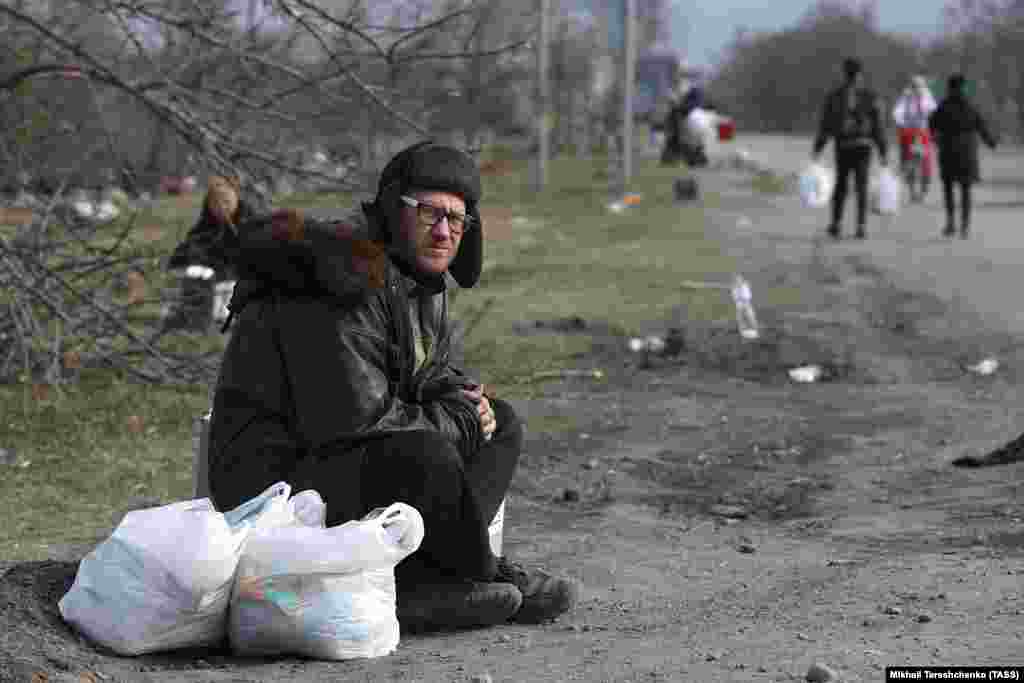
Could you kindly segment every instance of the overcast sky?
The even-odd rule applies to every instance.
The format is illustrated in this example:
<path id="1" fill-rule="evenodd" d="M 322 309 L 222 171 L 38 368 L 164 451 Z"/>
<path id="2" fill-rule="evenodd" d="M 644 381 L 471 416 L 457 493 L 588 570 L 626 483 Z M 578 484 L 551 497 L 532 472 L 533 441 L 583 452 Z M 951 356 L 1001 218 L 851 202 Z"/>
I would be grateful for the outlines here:
<path id="1" fill-rule="evenodd" d="M 813 4 L 812 0 L 673 0 L 673 43 L 694 64 L 709 64 L 714 61 L 716 53 L 724 48 L 738 27 L 745 25 L 752 30 L 777 30 L 795 24 Z M 932 35 L 938 33 L 941 27 L 941 12 L 947 0 L 878 0 L 879 25 L 883 30 L 918 33 Z"/>

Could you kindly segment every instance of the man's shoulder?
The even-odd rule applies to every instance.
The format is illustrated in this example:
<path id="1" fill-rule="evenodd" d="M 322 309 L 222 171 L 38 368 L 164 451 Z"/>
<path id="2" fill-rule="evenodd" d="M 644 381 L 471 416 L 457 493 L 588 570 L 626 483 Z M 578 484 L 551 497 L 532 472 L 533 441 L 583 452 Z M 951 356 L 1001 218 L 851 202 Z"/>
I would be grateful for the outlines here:
<path id="1" fill-rule="evenodd" d="M 362 297 L 384 288 L 387 279 L 388 261 L 386 246 L 376 238 L 368 221 L 360 212 L 342 212 L 326 209 L 279 208 L 267 214 L 256 217 L 240 228 L 243 256 L 248 254 L 258 258 L 248 259 L 259 263 L 255 277 L 305 292 L 322 291 L 345 298 Z"/>

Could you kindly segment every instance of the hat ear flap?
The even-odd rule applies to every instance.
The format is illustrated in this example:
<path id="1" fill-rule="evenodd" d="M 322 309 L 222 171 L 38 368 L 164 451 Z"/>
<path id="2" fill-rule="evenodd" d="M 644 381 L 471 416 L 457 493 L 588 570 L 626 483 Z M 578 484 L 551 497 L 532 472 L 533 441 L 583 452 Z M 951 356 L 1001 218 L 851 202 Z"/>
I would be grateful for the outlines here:
<path id="1" fill-rule="evenodd" d="M 482 271 L 483 224 L 475 204 L 467 206 L 467 216 L 472 217 L 472 227 L 465 232 L 456 255 L 449 267 L 449 272 L 461 288 L 470 289 L 479 281 Z"/>

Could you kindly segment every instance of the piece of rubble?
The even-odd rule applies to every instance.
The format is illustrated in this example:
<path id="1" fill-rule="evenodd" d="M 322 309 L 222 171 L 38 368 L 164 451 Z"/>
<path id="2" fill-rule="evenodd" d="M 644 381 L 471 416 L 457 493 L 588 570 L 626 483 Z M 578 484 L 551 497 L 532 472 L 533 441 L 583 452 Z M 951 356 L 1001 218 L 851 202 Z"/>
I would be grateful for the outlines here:
<path id="1" fill-rule="evenodd" d="M 709 511 L 714 515 L 734 519 L 746 519 L 749 515 L 749 511 L 744 507 L 736 505 L 717 504 L 712 506 Z"/>
<path id="2" fill-rule="evenodd" d="M 813 663 L 805 675 L 805 680 L 811 683 L 826 683 L 838 681 L 838 676 L 836 672 L 825 664 L 817 663 Z"/>

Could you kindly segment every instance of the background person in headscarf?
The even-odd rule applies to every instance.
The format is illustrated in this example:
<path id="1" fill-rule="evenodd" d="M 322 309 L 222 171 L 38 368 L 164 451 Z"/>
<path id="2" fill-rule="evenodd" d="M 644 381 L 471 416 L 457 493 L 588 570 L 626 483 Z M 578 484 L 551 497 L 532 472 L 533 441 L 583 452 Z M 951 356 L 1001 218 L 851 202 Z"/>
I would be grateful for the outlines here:
<path id="1" fill-rule="evenodd" d="M 915 142 L 919 143 L 923 152 L 923 174 L 921 192 L 919 196 L 922 200 L 927 191 L 932 173 L 932 148 L 928 125 L 928 119 L 938 106 L 924 77 L 918 75 L 911 78 L 911 83 L 900 96 L 893 110 L 893 120 L 898 129 L 898 139 L 901 152 L 902 172 L 906 173 L 908 164 L 914 160 L 913 153 Z"/>
<path id="2" fill-rule="evenodd" d="M 979 136 L 993 150 L 997 145 L 997 140 L 991 133 L 985 121 L 964 93 L 965 80 L 962 74 L 953 74 L 948 81 L 948 93 L 929 119 L 929 126 L 936 140 L 939 153 L 939 167 L 943 185 L 946 219 L 943 236 L 951 237 L 956 234 L 955 218 L 956 206 L 954 188 L 959 185 L 961 196 L 961 215 L 960 234 L 963 239 L 969 236 L 972 199 L 971 193 L 972 185 L 980 180 L 980 166 L 978 144 Z"/>

